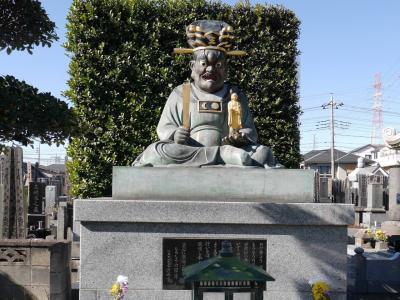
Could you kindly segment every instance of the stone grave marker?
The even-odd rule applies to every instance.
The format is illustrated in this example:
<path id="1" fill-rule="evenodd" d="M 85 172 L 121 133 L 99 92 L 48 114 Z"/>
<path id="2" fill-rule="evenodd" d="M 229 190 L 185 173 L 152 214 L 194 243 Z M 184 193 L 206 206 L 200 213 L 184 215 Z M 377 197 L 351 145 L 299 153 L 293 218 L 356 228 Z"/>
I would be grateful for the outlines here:
<path id="1" fill-rule="evenodd" d="M 370 208 L 382 208 L 383 206 L 383 185 L 380 183 L 368 183 L 367 190 L 367 207 Z"/>
<path id="2" fill-rule="evenodd" d="M 44 201 L 46 184 L 41 182 L 30 182 L 29 185 L 29 200 L 28 213 L 31 214 L 43 214 L 44 210 L 44 206 L 43 203 Z"/>
<path id="3" fill-rule="evenodd" d="M 60 202 L 58 207 L 57 214 L 57 240 L 63 240 L 65 239 L 66 227 L 66 217 L 67 203 L 65 202 Z"/>
<path id="4" fill-rule="evenodd" d="M 6 154 L 2 155 L 0 168 L 1 172 L 2 192 L 0 198 L 2 201 L 0 220 L 2 224 L 1 228 L 0 237 L 8 239 L 25 238 L 26 234 L 26 230 L 25 209 L 23 195 L 22 154 L 22 148 L 18 147 L 11 147 L 6 150 Z"/>
<path id="5" fill-rule="evenodd" d="M 56 206 L 58 198 L 57 190 L 57 186 L 51 185 L 45 187 L 45 207 L 46 209 L 50 208 L 54 208 Z"/>

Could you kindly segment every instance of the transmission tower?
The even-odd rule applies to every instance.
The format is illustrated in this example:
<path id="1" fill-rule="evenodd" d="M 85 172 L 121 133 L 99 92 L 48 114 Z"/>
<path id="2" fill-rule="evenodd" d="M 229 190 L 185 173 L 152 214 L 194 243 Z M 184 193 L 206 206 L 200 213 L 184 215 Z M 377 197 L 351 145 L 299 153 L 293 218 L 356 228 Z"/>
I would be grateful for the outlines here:
<path id="1" fill-rule="evenodd" d="M 372 108 L 373 114 L 372 126 L 371 139 L 371 144 L 375 143 L 377 138 L 377 134 L 381 135 L 381 132 L 383 127 L 382 106 L 382 94 L 381 89 L 382 91 L 381 74 L 376 72 L 375 77 L 375 81 L 374 86 L 373 84 L 375 90 L 373 104 Z"/>

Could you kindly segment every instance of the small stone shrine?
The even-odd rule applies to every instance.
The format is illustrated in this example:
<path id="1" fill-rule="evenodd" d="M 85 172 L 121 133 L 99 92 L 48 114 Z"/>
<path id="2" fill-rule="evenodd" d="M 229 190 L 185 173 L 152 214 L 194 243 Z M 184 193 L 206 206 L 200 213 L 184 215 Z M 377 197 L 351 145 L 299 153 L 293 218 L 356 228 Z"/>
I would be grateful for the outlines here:
<path id="1" fill-rule="evenodd" d="M 265 283 L 264 299 L 304 299 L 311 296 L 310 280 L 317 278 L 326 282 L 331 286 L 334 299 L 346 299 L 346 279 L 347 225 L 355 222 L 353 205 L 314 203 L 314 172 L 310 170 L 292 170 L 282 169 L 269 147 L 258 144 L 257 135 L 245 94 L 239 89 L 226 82 L 227 56 L 244 55 L 243 51 L 233 50 L 233 28 L 224 22 L 214 21 L 197 21 L 186 27 L 190 49 L 176 49 L 175 53 L 194 54 L 190 64 L 193 82 L 176 87 L 167 101 L 157 130 L 160 140 L 150 146 L 137 158 L 133 167 L 113 167 L 112 198 L 83 199 L 74 201 L 74 220 L 80 223 L 81 266 L 80 271 L 80 299 L 90 300 L 107 298 L 109 289 L 119 274 L 129 277 L 129 299 L 190 300 L 193 292 L 185 284 L 183 271 L 186 266 L 217 256 L 223 240 L 231 243 L 233 252 L 240 260 L 263 269 L 276 280 Z M 204 293 L 204 299 L 212 300 L 223 299 L 220 294 Z M 229 105 L 231 100 L 237 103 Z"/>
<path id="2" fill-rule="evenodd" d="M 203 295 L 207 292 L 219 292 L 224 294 L 226 300 L 233 300 L 235 295 L 242 293 L 251 293 L 251 300 L 264 300 L 263 293 L 266 281 L 274 281 L 274 278 L 270 276 L 267 272 L 251 263 L 246 262 L 239 259 L 233 254 L 231 242 L 223 241 L 221 250 L 218 255 L 213 257 L 188 266 L 184 268 L 183 272 L 185 284 L 192 287 L 193 295 L 193 300 L 203 300 Z"/>

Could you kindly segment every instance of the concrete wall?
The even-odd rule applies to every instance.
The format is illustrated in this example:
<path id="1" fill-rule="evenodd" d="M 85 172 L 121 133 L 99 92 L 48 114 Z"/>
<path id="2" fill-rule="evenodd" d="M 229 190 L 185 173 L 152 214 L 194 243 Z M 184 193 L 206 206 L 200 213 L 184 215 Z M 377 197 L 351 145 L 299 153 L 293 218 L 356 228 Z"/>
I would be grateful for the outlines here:
<path id="1" fill-rule="evenodd" d="M 69 265 L 70 257 L 70 242 L 66 242 L 43 240 L 4 239 L 6 240 L 0 240 L 0 299 L 9 299 L 18 300 L 22 299 L 37 300 L 59 300 L 70 299 L 70 269 Z"/>

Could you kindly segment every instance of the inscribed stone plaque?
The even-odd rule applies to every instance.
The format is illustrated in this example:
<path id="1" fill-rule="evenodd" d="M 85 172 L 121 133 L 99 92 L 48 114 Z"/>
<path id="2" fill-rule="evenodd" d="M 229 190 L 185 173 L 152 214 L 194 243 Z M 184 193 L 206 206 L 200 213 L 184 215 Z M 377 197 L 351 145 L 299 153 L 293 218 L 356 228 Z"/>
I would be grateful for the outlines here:
<path id="1" fill-rule="evenodd" d="M 31 214 L 42 214 L 43 212 L 43 200 L 45 196 L 45 189 L 46 185 L 45 183 L 37 182 L 30 182 L 29 185 L 29 204 L 28 213 Z"/>
<path id="2" fill-rule="evenodd" d="M 184 285 L 183 270 L 186 266 L 194 264 L 212 257 L 217 256 L 221 248 L 221 243 L 227 239 L 163 239 L 163 289 L 172 290 L 191 289 Z M 233 251 L 236 256 L 242 260 L 262 268 L 266 271 L 266 240 L 226 240 L 231 242 Z"/>

